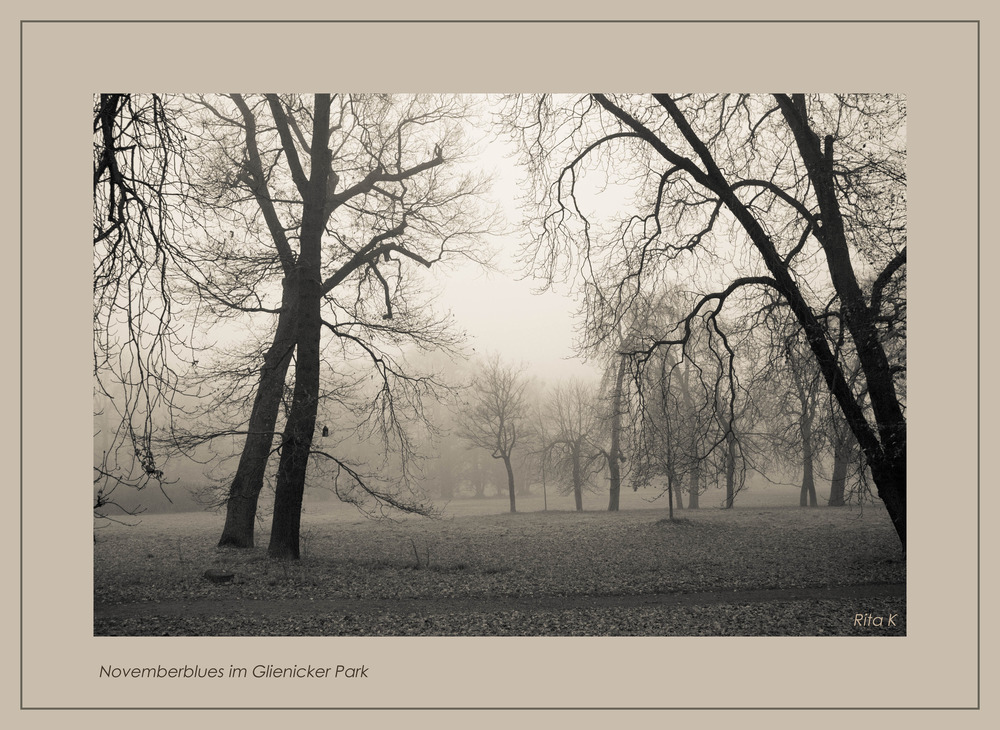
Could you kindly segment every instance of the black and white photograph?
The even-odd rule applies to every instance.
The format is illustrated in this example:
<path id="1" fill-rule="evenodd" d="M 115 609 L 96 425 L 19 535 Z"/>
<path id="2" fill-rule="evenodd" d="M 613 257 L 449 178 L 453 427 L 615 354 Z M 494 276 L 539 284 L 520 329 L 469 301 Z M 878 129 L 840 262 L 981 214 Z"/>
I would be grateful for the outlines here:
<path id="1" fill-rule="evenodd" d="M 94 97 L 94 635 L 107 636 L 906 636 L 907 99 L 900 93 L 718 93 L 631 94 L 103 93 Z"/>

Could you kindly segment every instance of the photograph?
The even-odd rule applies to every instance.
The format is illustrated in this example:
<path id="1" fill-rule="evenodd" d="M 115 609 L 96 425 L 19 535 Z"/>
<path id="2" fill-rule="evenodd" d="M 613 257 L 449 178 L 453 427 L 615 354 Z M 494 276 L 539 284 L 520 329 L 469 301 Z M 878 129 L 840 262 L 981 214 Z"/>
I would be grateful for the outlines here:
<path id="1" fill-rule="evenodd" d="M 93 96 L 93 636 L 644 636 L 906 636 L 907 438 L 907 96 L 901 93 L 100 93 Z"/>

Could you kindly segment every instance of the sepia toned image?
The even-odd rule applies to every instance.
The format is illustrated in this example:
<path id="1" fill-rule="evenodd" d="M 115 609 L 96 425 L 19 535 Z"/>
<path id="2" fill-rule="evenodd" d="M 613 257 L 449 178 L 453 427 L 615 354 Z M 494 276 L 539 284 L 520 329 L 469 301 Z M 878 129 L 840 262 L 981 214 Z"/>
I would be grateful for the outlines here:
<path id="1" fill-rule="evenodd" d="M 892 93 L 417 94 L 381 93 L 100 93 L 93 97 L 94 636 L 804 636 L 901 637 L 906 627 L 907 97 Z"/>

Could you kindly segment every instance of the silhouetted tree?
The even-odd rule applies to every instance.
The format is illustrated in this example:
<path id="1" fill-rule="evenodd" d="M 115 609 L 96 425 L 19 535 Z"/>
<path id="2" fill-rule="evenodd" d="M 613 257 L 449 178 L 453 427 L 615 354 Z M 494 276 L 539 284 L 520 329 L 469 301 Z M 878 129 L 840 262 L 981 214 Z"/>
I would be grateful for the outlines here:
<path id="1" fill-rule="evenodd" d="M 337 380 L 338 364 L 366 358 L 375 387 L 368 391 L 366 406 L 355 410 L 363 427 L 383 443 L 383 453 L 396 452 L 405 472 L 412 446 L 400 408 L 419 417 L 421 396 L 442 385 L 432 377 L 409 374 L 398 350 L 408 343 L 430 348 L 455 344 L 444 319 L 434 316 L 412 282 L 414 266 L 429 267 L 455 256 L 476 256 L 477 241 L 490 224 L 478 201 L 486 183 L 475 177 L 448 172 L 463 149 L 459 133 L 469 110 L 460 97 L 371 95 L 240 95 L 191 97 L 202 114 L 191 122 L 200 141 L 201 188 L 208 212 L 200 255 L 203 265 L 190 276 L 192 296 L 209 304 L 218 316 L 255 316 L 269 336 L 255 380 L 235 388 L 253 405 L 244 426 L 204 434 L 205 438 L 226 434 L 246 436 L 226 501 L 227 517 L 219 545 L 252 547 L 257 504 L 269 459 L 278 452 L 270 556 L 298 558 L 301 506 L 308 464 L 313 456 L 332 465 L 334 478 L 347 480 L 351 488 L 398 509 L 424 511 L 424 506 L 405 502 L 389 491 L 376 489 L 341 455 L 313 447 L 324 378 Z M 279 439 L 278 418 L 288 374 L 294 363 L 294 379 Z"/>

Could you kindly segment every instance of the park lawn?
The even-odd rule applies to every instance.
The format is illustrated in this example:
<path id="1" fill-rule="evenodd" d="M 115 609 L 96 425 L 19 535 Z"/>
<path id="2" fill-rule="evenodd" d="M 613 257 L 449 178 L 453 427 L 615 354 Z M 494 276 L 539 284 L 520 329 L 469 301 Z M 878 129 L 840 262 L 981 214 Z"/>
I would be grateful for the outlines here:
<path id="1" fill-rule="evenodd" d="M 673 523 L 656 503 L 618 511 L 532 511 L 542 500 L 522 499 L 518 514 L 502 513 L 503 501 L 463 499 L 448 504 L 441 519 L 406 517 L 392 521 L 367 521 L 346 505 L 321 503 L 304 513 L 301 561 L 274 561 L 266 557 L 267 525 L 258 528 L 258 546 L 248 551 L 216 547 L 223 516 L 212 512 L 144 516 L 133 526 L 113 524 L 98 531 L 95 547 L 95 607 L 118 607 L 117 618 L 95 619 L 96 634 L 396 634 L 471 635 L 674 633 L 815 635 L 846 632 L 847 614 L 900 610 L 906 599 L 868 599 L 867 603 L 838 598 L 837 587 L 905 583 L 905 562 L 885 511 L 881 507 L 821 508 L 747 506 L 725 511 L 714 507 L 678 512 Z M 644 606 L 641 597 L 668 594 L 735 593 L 792 588 L 831 590 L 830 600 L 784 601 L 762 615 L 761 603 L 732 602 L 707 606 Z M 345 617 L 285 611 L 268 618 L 242 616 L 229 608 L 243 601 L 303 606 L 303 601 L 353 601 L 365 609 Z M 589 598 L 637 597 L 628 610 L 586 605 Z M 231 583 L 215 584 L 202 578 L 209 567 L 234 572 Z M 173 616 L 160 616 L 156 605 L 215 606 L 221 610 L 175 610 Z M 376 607 L 394 605 L 390 621 Z"/>

